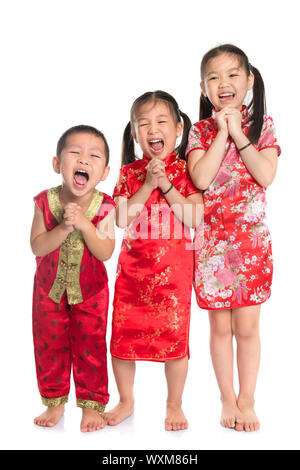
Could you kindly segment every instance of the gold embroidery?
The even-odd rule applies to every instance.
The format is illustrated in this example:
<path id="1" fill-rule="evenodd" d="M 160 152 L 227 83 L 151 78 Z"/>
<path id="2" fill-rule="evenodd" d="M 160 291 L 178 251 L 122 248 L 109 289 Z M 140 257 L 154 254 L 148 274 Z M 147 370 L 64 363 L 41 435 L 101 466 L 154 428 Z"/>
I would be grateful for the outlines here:
<path id="1" fill-rule="evenodd" d="M 48 407 L 53 407 L 58 406 L 64 404 L 68 401 L 68 396 L 61 396 L 63 397 L 51 398 L 41 397 L 42 401 L 43 404 Z"/>
<path id="2" fill-rule="evenodd" d="M 80 274 L 80 267 L 84 249 L 84 242 L 82 234 L 78 229 L 70 233 L 60 247 L 59 260 L 57 270 L 56 278 L 48 295 L 54 302 L 59 303 L 64 292 L 66 289 L 69 304 L 71 305 L 79 303 L 83 301 L 82 293 L 79 280 Z M 63 219 L 63 210 L 59 198 L 59 194 L 61 186 L 49 189 L 48 196 L 49 206 L 50 210 L 55 217 L 58 223 L 61 223 Z M 89 221 L 93 219 L 103 200 L 103 194 L 94 189 L 93 197 L 90 205 L 85 214 Z"/>
<path id="3" fill-rule="evenodd" d="M 47 195 L 50 210 L 56 219 L 58 223 L 61 223 L 63 219 L 63 211 L 59 198 L 59 194 L 62 187 L 63 186 L 58 186 L 48 190 Z"/>
<path id="4" fill-rule="evenodd" d="M 162 247 L 156 252 L 158 253 L 145 253 L 145 258 L 146 258 L 152 261 L 154 265 L 160 263 L 162 257 L 168 252 L 169 248 L 170 247 Z"/>
<path id="5" fill-rule="evenodd" d="M 174 343 L 168 348 L 161 349 L 155 356 L 155 357 L 159 358 L 163 358 L 167 357 L 170 353 L 174 353 L 177 350 L 180 343 L 179 341 L 178 341 Z"/>
<path id="6" fill-rule="evenodd" d="M 99 402 L 90 400 L 81 399 L 77 399 L 76 401 L 77 407 L 83 408 L 87 408 L 95 410 L 99 412 L 100 413 L 104 412 L 105 408 L 105 405 Z"/>

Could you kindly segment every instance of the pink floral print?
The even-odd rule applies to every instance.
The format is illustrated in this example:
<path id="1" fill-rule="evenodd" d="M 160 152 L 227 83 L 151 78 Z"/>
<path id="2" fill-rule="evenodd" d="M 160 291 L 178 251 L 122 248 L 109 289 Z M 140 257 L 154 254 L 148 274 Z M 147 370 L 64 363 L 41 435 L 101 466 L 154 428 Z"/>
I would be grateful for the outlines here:
<path id="1" fill-rule="evenodd" d="M 229 137 L 226 144 L 226 153 L 215 179 L 203 193 L 205 214 L 204 219 L 204 235 L 203 228 L 196 231 L 195 240 L 195 264 L 194 287 L 198 304 L 201 308 L 210 310 L 229 309 L 258 304 L 265 302 L 270 297 L 273 270 L 272 251 L 270 234 L 266 222 L 265 210 L 266 206 L 265 188 L 259 185 L 248 171 L 232 139 Z M 207 150 L 217 134 L 217 127 L 214 110 L 211 118 L 203 120 L 193 125 L 189 136 L 189 140 L 186 155 L 195 149 Z M 265 115 L 261 136 L 255 146 L 258 151 L 272 147 L 276 147 L 280 156 L 280 148 L 276 139 L 273 121 L 271 117 Z M 242 106 L 242 128 L 246 135 L 250 129 L 248 107 Z"/>

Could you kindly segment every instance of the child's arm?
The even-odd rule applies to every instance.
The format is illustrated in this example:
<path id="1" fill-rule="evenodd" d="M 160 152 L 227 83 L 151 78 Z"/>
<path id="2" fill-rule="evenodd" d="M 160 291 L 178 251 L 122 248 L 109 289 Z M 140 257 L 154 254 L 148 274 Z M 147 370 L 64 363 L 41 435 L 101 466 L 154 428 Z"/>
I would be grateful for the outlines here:
<path id="1" fill-rule="evenodd" d="M 165 195 L 165 197 L 172 210 L 178 219 L 188 227 L 191 228 L 196 228 L 202 220 L 203 212 L 203 198 L 201 193 L 197 193 L 190 196 L 186 198 L 174 187 Z M 162 182 L 160 187 L 163 192 L 167 191 L 170 186 L 170 182 L 167 178 L 167 182 Z"/>
<path id="2" fill-rule="evenodd" d="M 228 131 L 224 109 L 216 114 L 216 118 L 218 126 L 218 133 L 207 151 L 201 149 L 193 150 L 190 152 L 188 160 L 188 166 L 189 172 L 195 186 L 202 190 L 206 190 L 217 174 L 225 154 L 225 147 L 228 136 Z"/>
<path id="3" fill-rule="evenodd" d="M 178 219 L 188 227 L 193 228 L 197 227 L 202 220 L 203 210 L 203 198 L 201 194 L 197 193 L 187 197 L 184 197 L 173 185 L 171 188 L 171 183 L 167 177 L 163 162 L 159 160 L 152 160 L 148 166 L 149 170 L 158 176 L 158 186 L 164 194 L 166 191 L 165 197 L 172 210 Z"/>
<path id="4" fill-rule="evenodd" d="M 241 150 L 240 155 L 248 170 L 253 177 L 261 186 L 266 187 L 271 184 L 275 176 L 277 168 L 278 152 L 275 147 L 269 148 L 259 151 L 252 145 L 248 146 L 249 140 L 242 130 L 241 125 L 241 113 L 237 110 L 232 109 L 228 116 L 228 130 L 238 149 L 241 149 L 245 146 L 247 146 L 245 149 Z"/>
<path id="5" fill-rule="evenodd" d="M 110 258 L 114 250 L 115 245 L 114 226 L 114 210 L 111 210 L 105 218 L 101 220 L 96 228 L 91 221 L 86 217 L 81 207 L 75 203 L 71 203 L 66 206 L 64 216 L 75 228 L 81 231 L 86 244 L 88 248 L 98 260 L 105 261 Z M 67 209 L 71 209 L 68 213 Z"/>
<path id="6" fill-rule="evenodd" d="M 144 183 L 138 191 L 131 197 L 127 199 L 127 198 L 120 196 L 116 198 L 116 223 L 119 228 L 124 228 L 130 224 L 136 217 L 138 217 L 154 189 L 156 189 L 158 182 L 157 177 L 150 172 L 147 171 L 147 175 Z"/>
<path id="7" fill-rule="evenodd" d="M 30 240 L 32 252 L 37 256 L 44 256 L 51 252 L 55 250 L 61 245 L 68 235 L 68 234 L 74 230 L 71 224 L 70 224 L 64 220 L 61 224 L 57 225 L 53 230 L 47 231 L 44 221 L 43 213 L 35 203 L 35 210 L 32 224 Z"/>

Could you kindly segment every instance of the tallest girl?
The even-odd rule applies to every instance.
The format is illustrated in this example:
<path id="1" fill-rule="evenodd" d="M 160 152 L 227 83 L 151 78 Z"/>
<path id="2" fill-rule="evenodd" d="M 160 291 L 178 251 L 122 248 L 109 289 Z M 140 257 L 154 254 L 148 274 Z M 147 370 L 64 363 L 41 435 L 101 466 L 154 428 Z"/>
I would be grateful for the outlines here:
<path id="1" fill-rule="evenodd" d="M 270 236 L 265 219 L 265 188 L 272 183 L 277 169 L 277 156 L 281 153 L 274 134 L 273 119 L 265 114 L 265 95 L 263 81 L 259 72 L 249 62 L 244 52 L 235 46 L 227 44 L 216 47 L 205 54 L 201 64 L 201 77 L 200 120 L 191 128 L 187 150 L 189 171 L 195 185 L 203 190 L 204 208 L 204 236 L 200 251 L 195 253 L 195 291 L 199 306 L 209 311 L 211 334 L 210 346 L 213 365 L 221 394 L 222 408 L 221 425 L 239 430 L 252 431 L 259 429 L 259 422 L 254 410 L 254 395 L 260 359 L 259 318 L 261 304 L 269 298 L 272 279 L 272 256 Z M 233 385 L 233 335 L 237 342 L 237 363 L 239 378 L 239 394 L 236 398 Z M 253 91 L 252 100 L 247 108 L 244 103 L 249 90 Z"/>

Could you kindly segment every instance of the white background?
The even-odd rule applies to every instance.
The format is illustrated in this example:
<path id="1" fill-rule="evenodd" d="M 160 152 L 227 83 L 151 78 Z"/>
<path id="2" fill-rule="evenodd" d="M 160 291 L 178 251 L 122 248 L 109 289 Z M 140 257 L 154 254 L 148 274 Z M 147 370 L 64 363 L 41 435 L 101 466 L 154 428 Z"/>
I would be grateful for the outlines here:
<path id="1" fill-rule="evenodd" d="M 1 449 L 299 449 L 299 401 L 300 391 L 299 368 L 299 234 L 298 210 L 299 190 L 299 52 L 299 27 L 295 1 L 260 1 L 242 2 L 233 0 L 208 2 L 188 0 L 67 1 L 10 1 L 1 3 L 0 19 L 1 61 L 1 210 L 2 214 L 1 235 Z M 163 89 L 174 95 L 182 109 L 194 122 L 198 120 L 199 86 L 199 66 L 202 55 L 210 48 L 224 42 L 232 42 L 245 50 L 251 63 L 261 71 L 266 86 L 268 111 L 273 117 L 282 151 L 276 180 L 267 192 L 269 225 L 272 233 L 275 270 L 272 297 L 263 307 L 261 324 L 262 358 L 256 396 L 256 407 L 262 426 L 258 433 L 239 433 L 219 426 L 220 408 L 219 394 L 209 356 L 209 333 L 207 312 L 198 308 L 193 295 L 191 328 L 189 373 L 184 395 L 184 408 L 190 424 L 189 431 L 164 432 L 166 389 L 163 364 L 137 363 L 135 415 L 116 427 L 108 427 L 95 433 L 84 434 L 79 431 L 81 411 L 76 408 L 73 386 L 63 420 L 53 429 L 42 429 L 33 425 L 33 418 L 42 411 L 35 375 L 31 327 L 31 301 L 35 261 L 30 249 L 29 238 L 33 209 L 33 195 L 61 182 L 50 166 L 58 138 L 68 127 L 83 123 L 96 126 L 106 134 L 111 150 L 111 173 L 101 189 L 111 195 L 118 175 L 122 132 L 129 119 L 129 110 L 134 99 L 145 91 Z M 116 251 L 107 264 L 112 302 L 116 265 L 123 232 L 118 229 Z M 110 366 L 109 373 L 111 399 L 108 408 L 117 402 L 118 396 Z M 108 343 L 110 338 L 111 306 L 109 313 Z"/>

